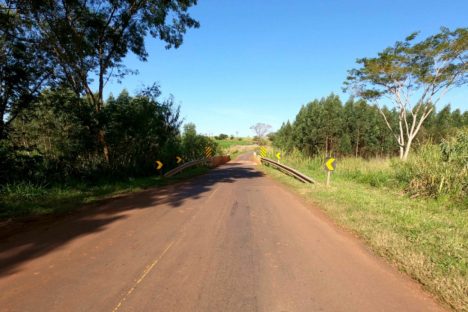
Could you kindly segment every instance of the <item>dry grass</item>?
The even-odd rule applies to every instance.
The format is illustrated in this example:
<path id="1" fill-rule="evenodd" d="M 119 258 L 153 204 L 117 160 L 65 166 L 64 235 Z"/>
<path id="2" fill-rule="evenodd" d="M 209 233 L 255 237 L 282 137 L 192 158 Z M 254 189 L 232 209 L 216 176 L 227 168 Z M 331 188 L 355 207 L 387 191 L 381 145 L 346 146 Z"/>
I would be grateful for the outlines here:
<path id="1" fill-rule="evenodd" d="M 231 159 L 235 159 L 238 155 L 251 151 L 255 150 L 257 147 L 257 145 L 232 145 L 234 146 L 230 146 L 222 150 L 224 155 L 230 155 L 231 157 Z"/>

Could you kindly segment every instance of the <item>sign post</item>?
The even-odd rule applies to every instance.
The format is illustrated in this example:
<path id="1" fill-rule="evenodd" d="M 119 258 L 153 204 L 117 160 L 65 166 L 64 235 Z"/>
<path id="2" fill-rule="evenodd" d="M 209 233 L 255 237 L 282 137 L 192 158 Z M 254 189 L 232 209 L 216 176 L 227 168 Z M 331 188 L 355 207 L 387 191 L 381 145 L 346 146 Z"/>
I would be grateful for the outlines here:
<path id="1" fill-rule="evenodd" d="M 326 186 L 328 187 L 330 184 L 331 172 L 335 171 L 336 167 L 336 159 L 332 157 L 327 157 L 325 160 L 325 165 L 324 167 L 327 172 Z"/>

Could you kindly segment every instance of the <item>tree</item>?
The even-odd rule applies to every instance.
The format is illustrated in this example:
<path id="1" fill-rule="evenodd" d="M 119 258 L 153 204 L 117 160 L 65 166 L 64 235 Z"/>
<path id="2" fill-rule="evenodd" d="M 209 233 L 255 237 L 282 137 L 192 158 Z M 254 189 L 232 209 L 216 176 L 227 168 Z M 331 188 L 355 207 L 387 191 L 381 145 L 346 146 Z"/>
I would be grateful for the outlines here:
<path id="1" fill-rule="evenodd" d="M 209 137 L 203 135 L 197 134 L 195 124 L 191 123 L 184 124 L 184 129 L 182 137 L 182 150 L 184 159 L 189 160 L 194 160 L 207 157 L 205 155 L 205 149 L 210 146 L 214 155 L 215 154 L 218 146 L 216 142 Z"/>
<path id="2" fill-rule="evenodd" d="M 112 169 L 116 172 L 125 172 L 142 175 L 151 171 L 155 160 L 159 159 L 163 161 L 174 159 L 178 150 L 166 151 L 166 146 L 170 145 L 179 135 L 180 122 L 179 117 L 179 107 L 175 105 L 172 98 L 162 101 L 158 99 L 160 92 L 156 84 L 142 91 L 134 97 L 129 96 L 125 90 L 112 102 L 108 102 L 104 109 L 106 120 L 106 130 L 110 152 Z"/>
<path id="3" fill-rule="evenodd" d="M 451 31 L 446 28 L 441 28 L 441 32 L 418 43 L 414 43 L 417 33 L 410 34 L 403 42 L 399 41 L 392 47 L 388 48 L 381 52 L 374 58 L 361 58 L 356 61 L 362 67 L 350 70 L 345 85 L 345 90 L 352 89 L 358 96 L 371 101 L 375 101 L 381 98 L 388 98 L 398 109 L 398 126 L 394 127 L 382 109 L 380 111 L 387 126 L 392 132 L 399 146 L 401 159 L 406 160 L 410 151 L 412 143 L 424 122 L 432 112 L 434 107 L 450 89 L 466 84 L 467 80 L 467 70 L 468 28 L 461 28 Z"/>
<path id="4" fill-rule="evenodd" d="M 36 99 L 45 86 L 53 80 L 52 71 L 49 69 L 53 66 L 41 50 L 35 33 L 31 31 L 31 25 L 26 24 L 21 21 L 18 14 L 8 6 L 0 2 L 0 139 L 6 139 L 9 127 L 16 117 Z"/>
<path id="5" fill-rule="evenodd" d="M 72 90 L 63 89 L 45 90 L 33 105 L 23 110 L 12 123 L 8 142 L 14 146 L 15 155 L 1 155 L 0 164 L 9 165 L 9 169 L 0 180 L 13 182 L 24 179 L 33 182 L 65 182 L 76 179 L 91 179 L 110 175 L 114 178 L 125 176 L 144 176 L 154 172 L 154 160 L 161 159 L 168 168 L 180 152 L 180 131 L 179 108 L 171 97 L 164 100 L 159 100 L 160 93 L 157 85 L 141 90 L 136 96 L 131 96 L 124 89 L 117 98 L 109 97 L 103 109 L 102 118 L 110 151 L 110 162 L 106 163 L 97 150 L 96 134 L 98 130 L 94 107 L 82 97 L 77 96 Z M 4 156 L 10 158 L 4 162 Z"/>
<path id="6" fill-rule="evenodd" d="M 159 38 L 167 43 L 166 48 L 179 47 L 183 41 L 183 36 L 188 28 L 198 27 L 199 23 L 186 12 L 191 6 L 196 4 L 197 0 L 99 0 L 89 1 L 85 0 L 63 1 L 6 0 L 7 5 L 19 16 L 23 23 L 32 25 L 32 32 L 37 33 L 41 40 L 41 47 L 56 66 L 56 75 L 67 85 L 78 94 L 85 94 L 87 99 L 94 105 L 96 112 L 100 113 L 104 105 L 103 96 L 104 87 L 108 80 L 114 77 L 119 79 L 130 72 L 122 64 L 123 59 L 130 50 L 144 62 L 147 58 L 148 54 L 145 48 L 145 38 L 148 34 L 155 38 Z M 108 161 L 109 153 L 105 138 L 105 133 L 102 125 L 98 138 L 103 147 L 104 158 Z M 92 88 L 93 78 L 97 78 L 97 91 Z"/>
<path id="7" fill-rule="evenodd" d="M 321 99 L 320 103 L 323 109 L 322 112 L 323 112 L 322 121 L 324 123 L 320 130 L 322 138 L 324 136 L 324 142 L 325 154 L 330 157 L 338 142 L 338 138 L 342 130 L 342 105 L 341 101 L 338 96 L 332 93 L 326 98 Z"/>
<path id="8" fill-rule="evenodd" d="M 443 139 L 448 137 L 452 131 L 453 122 L 452 118 L 451 109 L 450 105 L 447 105 L 438 112 L 435 118 L 435 122 L 437 131 L 434 134 L 436 141 L 440 143 Z"/>
<path id="9" fill-rule="evenodd" d="M 217 136 L 215 138 L 219 140 L 225 140 L 229 138 L 230 137 L 226 134 L 222 133 Z"/>
<path id="10" fill-rule="evenodd" d="M 185 137 L 195 137 L 197 134 L 196 129 L 196 125 L 193 123 L 186 123 L 183 128 L 183 133 Z"/>
<path id="11" fill-rule="evenodd" d="M 346 133 L 344 133 L 342 137 L 340 139 L 339 146 L 339 150 L 342 154 L 347 155 L 345 154 L 350 154 L 352 151 L 351 141 L 350 136 Z"/>
<path id="12" fill-rule="evenodd" d="M 254 131 L 259 140 L 264 140 L 265 137 L 272 127 L 271 125 L 263 123 L 258 123 L 254 125 L 249 128 Z"/>
<path id="13" fill-rule="evenodd" d="M 293 129 L 291 124 L 288 120 L 286 123 L 283 123 L 279 130 L 276 132 L 273 138 L 273 145 L 274 145 L 288 152 L 289 152 L 294 149 L 293 134 Z"/>

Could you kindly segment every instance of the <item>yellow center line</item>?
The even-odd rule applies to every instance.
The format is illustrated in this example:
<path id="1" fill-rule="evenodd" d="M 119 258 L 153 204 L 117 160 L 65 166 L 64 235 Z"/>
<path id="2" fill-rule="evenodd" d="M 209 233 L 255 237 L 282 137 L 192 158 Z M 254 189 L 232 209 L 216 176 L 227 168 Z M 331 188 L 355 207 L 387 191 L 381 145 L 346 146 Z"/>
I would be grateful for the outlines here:
<path id="1" fill-rule="evenodd" d="M 143 272 L 139 279 L 136 282 L 128 291 L 121 300 L 115 307 L 112 312 L 115 312 L 119 310 L 119 309 L 126 300 L 128 297 L 144 279 L 149 273 L 159 262 L 172 246 L 176 240 L 172 240 L 160 255 L 148 266 L 146 268 Z"/>
<path id="2" fill-rule="evenodd" d="M 127 299 L 134 291 L 138 285 L 142 282 L 149 273 L 159 262 L 163 257 L 169 250 L 175 242 L 177 240 L 172 240 L 160 255 L 148 266 L 147 266 L 140 277 L 135 283 L 127 292 L 117 305 L 116 304 L 115 308 L 111 311 L 114 312 L 118 311 L 123 304 Z M 211 199 L 214 195 L 221 187 L 218 187 L 208 196 L 207 201 Z"/>

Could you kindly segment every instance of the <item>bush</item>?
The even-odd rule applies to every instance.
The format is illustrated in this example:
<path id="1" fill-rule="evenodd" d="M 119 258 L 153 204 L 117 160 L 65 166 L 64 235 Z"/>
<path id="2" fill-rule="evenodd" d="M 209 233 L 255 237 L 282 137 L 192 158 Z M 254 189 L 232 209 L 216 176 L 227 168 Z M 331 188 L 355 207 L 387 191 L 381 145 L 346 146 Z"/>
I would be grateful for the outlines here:
<path id="1" fill-rule="evenodd" d="M 468 191 L 468 127 L 457 132 L 455 136 L 443 141 L 439 146 L 435 145 L 424 145 L 406 162 L 394 162 L 397 178 L 404 182 L 406 186 L 405 189 L 411 196 L 427 196 L 435 198 L 444 195 L 466 200 L 466 195 Z"/>
<path id="2" fill-rule="evenodd" d="M 203 135 L 197 134 L 195 124 L 189 123 L 184 126 L 184 132 L 182 136 L 181 145 L 182 154 L 185 160 L 187 161 L 205 158 L 205 150 L 207 147 L 211 147 L 213 157 L 218 153 L 218 145 L 215 141 L 208 137 Z"/>

